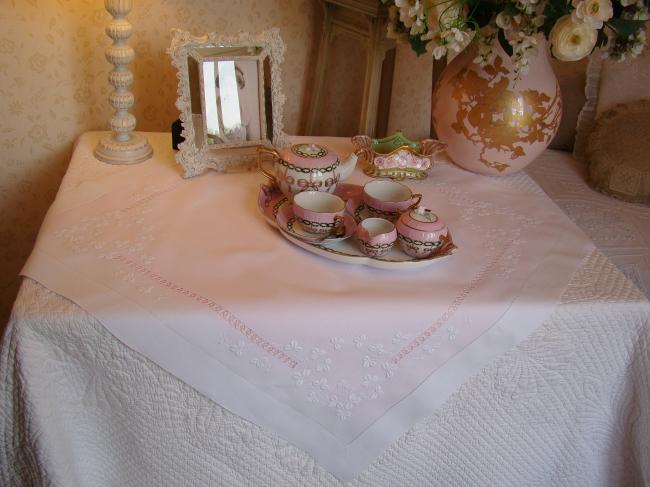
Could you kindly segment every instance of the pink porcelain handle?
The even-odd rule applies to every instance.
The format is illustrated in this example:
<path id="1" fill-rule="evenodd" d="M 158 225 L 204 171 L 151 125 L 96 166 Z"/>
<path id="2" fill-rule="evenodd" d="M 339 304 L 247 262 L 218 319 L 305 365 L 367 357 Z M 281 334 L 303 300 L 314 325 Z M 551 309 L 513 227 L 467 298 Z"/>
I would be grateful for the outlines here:
<path id="1" fill-rule="evenodd" d="M 357 236 L 362 240 L 366 241 L 366 242 L 370 241 L 371 238 L 369 233 L 366 228 L 362 225 L 358 225 L 357 230 Z"/>

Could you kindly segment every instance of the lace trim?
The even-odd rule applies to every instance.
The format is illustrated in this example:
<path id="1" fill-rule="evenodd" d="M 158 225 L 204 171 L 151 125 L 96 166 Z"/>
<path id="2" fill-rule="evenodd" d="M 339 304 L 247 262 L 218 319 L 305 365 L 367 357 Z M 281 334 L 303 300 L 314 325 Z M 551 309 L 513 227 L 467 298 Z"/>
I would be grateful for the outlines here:
<path id="1" fill-rule="evenodd" d="M 600 79 L 603 61 L 601 55 L 600 50 L 596 50 L 591 55 L 589 61 L 586 74 L 585 93 L 586 101 L 578 116 L 573 154 L 574 158 L 585 163 L 585 148 L 587 144 L 588 137 L 593 128 L 595 123 L 600 83 Z"/>

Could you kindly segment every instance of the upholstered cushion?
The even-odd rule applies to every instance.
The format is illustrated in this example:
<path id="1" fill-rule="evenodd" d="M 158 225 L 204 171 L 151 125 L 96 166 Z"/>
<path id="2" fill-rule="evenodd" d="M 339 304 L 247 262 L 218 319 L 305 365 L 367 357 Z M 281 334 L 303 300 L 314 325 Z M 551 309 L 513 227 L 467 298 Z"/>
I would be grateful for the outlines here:
<path id="1" fill-rule="evenodd" d="M 636 203 L 650 204 L 650 99 L 618 105 L 601 114 L 597 120 L 594 128 L 589 137 L 585 153 L 589 164 L 589 176 L 592 186 L 605 193 L 623 200 Z"/>
<path id="2" fill-rule="evenodd" d="M 602 53 L 597 48 L 591 55 L 587 70 L 585 91 L 586 101 L 582 110 L 579 115 L 576 132 L 576 138 L 573 153 L 578 160 L 584 160 L 587 141 L 598 116 L 618 104 L 630 102 L 641 99 L 650 98 L 650 50 L 646 48 L 638 58 L 630 58 L 622 62 L 610 59 L 602 59 Z M 650 31 L 650 20 L 646 25 L 646 31 Z"/>

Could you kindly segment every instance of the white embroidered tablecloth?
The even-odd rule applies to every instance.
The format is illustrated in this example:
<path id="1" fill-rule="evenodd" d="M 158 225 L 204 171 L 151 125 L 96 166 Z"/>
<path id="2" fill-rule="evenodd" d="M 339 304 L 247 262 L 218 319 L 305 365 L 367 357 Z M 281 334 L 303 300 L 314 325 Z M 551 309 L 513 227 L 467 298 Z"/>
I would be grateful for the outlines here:
<path id="1" fill-rule="evenodd" d="M 84 332 L 93 336 L 91 338 L 85 337 L 77 351 L 74 339 L 63 338 L 66 343 L 61 342 L 52 336 L 52 341 L 63 344 L 54 349 L 63 351 L 63 356 L 55 351 L 55 355 L 60 357 L 57 363 L 61 364 L 61 367 L 56 366 L 52 373 L 62 373 L 66 375 L 70 373 L 67 366 L 63 367 L 64 357 L 79 355 L 80 361 L 99 361 L 104 363 L 94 369 L 99 374 L 97 382 L 94 379 L 83 388 L 83 403 L 90 402 L 90 411 L 79 416 L 78 407 L 71 407 L 70 411 L 75 411 L 70 418 L 60 417 L 61 414 L 67 416 L 65 411 L 56 411 L 46 415 L 55 418 L 58 416 L 58 421 L 53 421 L 66 431 L 63 425 L 68 424 L 68 428 L 73 417 L 84 417 L 84 426 L 88 426 L 88 414 L 106 415 L 112 406 L 123 410 L 125 406 L 127 419 L 124 414 L 118 414 L 114 421 L 110 423 L 116 425 L 116 433 L 119 436 L 119 431 L 122 431 L 126 424 L 135 424 L 139 421 L 131 416 L 134 412 L 128 409 L 130 401 L 139 404 L 139 397 L 146 402 L 151 401 L 150 393 L 161 394 L 165 398 L 160 400 L 166 403 L 163 407 L 166 410 L 160 418 L 152 418 L 153 427 L 142 435 L 145 437 L 137 439 L 136 444 L 142 445 L 146 438 L 157 438 L 160 434 L 164 434 L 165 427 L 158 422 L 169 416 L 174 418 L 164 424 L 168 424 L 175 432 L 182 428 L 182 424 L 187 419 L 190 423 L 197 423 L 195 426 L 202 431 L 200 438 L 192 440 L 197 445 L 209 445 L 209 436 L 203 437 L 203 430 L 208 435 L 215 427 L 219 432 L 217 434 L 222 439 L 218 440 L 219 445 L 227 445 L 230 438 L 233 444 L 229 446 L 234 450 L 231 452 L 225 453 L 225 457 L 219 460 L 219 465 L 225 464 L 231 467 L 226 469 L 228 474 L 224 474 L 223 478 L 209 473 L 219 471 L 204 467 L 207 458 L 214 458 L 214 452 L 210 448 L 200 456 L 203 460 L 197 460 L 198 463 L 202 463 L 199 473 L 190 467 L 178 468 L 179 472 L 186 472 L 187 478 L 194 479 L 187 484 L 194 484 L 194 480 L 210 478 L 214 482 L 215 480 L 222 485 L 258 485 L 254 478 L 264 478 L 266 476 L 271 479 L 271 485 L 307 485 L 316 482 L 332 482 L 334 480 L 310 461 L 306 455 L 278 440 L 273 440 L 270 444 L 265 438 L 275 438 L 264 431 L 251 425 L 244 426 L 246 423 L 215 405 L 206 407 L 201 405 L 197 411 L 193 408 L 199 404 L 209 404 L 207 401 L 194 393 L 190 393 L 189 397 L 196 397 L 198 402 L 189 407 L 187 414 L 179 410 L 179 404 L 175 401 L 179 399 L 181 410 L 187 399 L 181 399 L 188 395 L 189 388 L 181 387 L 182 393 L 175 392 L 170 397 L 166 396 L 166 389 L 154 391 L 154 384 L 141 385 L 149 380 L 142 377 L 142 371 L 133 371 L 117 362 L 110 356 L 120 349 L 119 356 L 137 356 L 117 343 L 99 347 L 94 351 L 86 351 L 87 345 L 101 340 L 100 336 L 106 336 L 105 333 L 94 325 L 88 327 Z M 460 409 L 470 410 L 478 416 L 459 417 L 455 423 L 457 429 L 449 430 L 451 436 L 435 434 L 435 442 L 443 446 L 446 441 L 453 443 L 448 445 L 448 449 L 436 447 L 435 450 L 427 450 L 425 446 L 427 442 L 434 441 L 426 430 L 424 433 L 418 427 L 404 438 L 414 437 L 419 438 L 411 446 L 414 447 L 404 449 L 404 439 L 387 451 L 361 476 L 358 481 L 362 485 L 403 485 L 397 479 L 404 475 L 412 475 L 413 482 L 407 482 L 408 485 L 433 485 L 434 479 L 440 478 L 440 485 L 446 484 L 442 480 L 456 478 L 457 481 L 463 478 L 471 483 L 473 472 L 480 472 L 480 465 L 485 467 L 484 461 L 494 462 L 492 469 L 484 468 L 484 472 L 490 472 L 487 478 L 534 479 L 533 474 L 540 480 L 541 471 L 528 463 L 533 459 L 525 459 L 524 464 L 519 471 L 506 473 L 503 461 L 509 456 L 504 453 L 504 449 L 509 451 L 512 445 L 504 445 L 496 437 L 490 439 L 494 434 L 493 427 L 498 429 L 505 427 L 519 433 L 507 441 L 511 441 L 513 445 L 516 443 L 521 447 L 524 444 L 521 427 L 530 419 L 527 414 L 535 409 L 553 406 L 550 403 L 538 405 L 532 396 L 526 396 L 524 409 L 509 410 L 507 416 L 503 416 L 498 404 L 502 402 L 511 403 L 514 400 L 517 404 L 523 401 L 516 391 L 522 387 L 548 389 L 549 394 L 556 394 L 555 387 L 570 387 L 571 379 L 564 378 L 563 374 L 575 373 L 577 377 L 586 372 L 589 367 L 574 371 L 572 365 L 566 371 L 562 365 L 563 373 L 554 367 L 553 363 L 558 358 L 554 355 L 559 352 L 562 356 L 565 352 L 564 347 L 577 347 L 582 350 L 576 353 L 580 356 L 591 353 L 591 346 L 583 350 L 581 341 L 575 342 L 576 337 L 564 336 L 564 331 L 559 332 L 559 335 L 538 332 L 535 336 L 541 335 L 543 341 L 553 338 L 545 345 L 551 348 L 541 355 L 534 353 L 528 358 L 523 358 L 528 354 L 524 351 L 522 357 L 517 359 L 512 366 L 508 365 L 499 375 L 499 380 L 491 385 L 488 384 L 490 379 L 485 379 L 486 388 L 482 389 L 480 395 L 485 400 L 477 402 L 468 401 L 470 396 L 465 397 L 459 404 Z M 635 356 L 634 360 L 641 360 L 639 364 L 647 366 L 647 355 L 642 354 L 647 349 L 635 349 L 633 345 L 630 349 L 630 339 L 644 344 L 643 340 L 647 340 L 648 307 L 629 284 L 616 273 L 598 254 L 593 254 L 585 265 L 581 274 L 576 275 L 565 294 L 563 301 L 567 303 L 559 308 L 567 312 L 558 318 L 558 310 L 545 326 L 546 329 L 550 323 L 556 323 L 562 331 L 565 327 L 578 329 L 572 331 L 570 333 L 581 331 L 576 335 L 582 340 L 589 335 L 589 329 L 599 323 L 605 327 L 605 323 L 613 328 L 607 334 L 615 335 L 617 328 L 624 324 L 619 334 L 629 337 L 614 340 L 616 351 L 613 348 L 611 354 L 617 354 L 616 362 L 612 358 L 610 365 L 618 370 L 621 367 Z M 45 371 L 37 365 L 41 360 L 34 360 L 21 350 L 37 350 L 40 338 L 22 340 L 25 343 L 32 342 L 31 345 L 23 349 L 18 346 L 21 341 L 19 330 L 14 327 L 8 336 L 15 338 L 3 349 L 3 370 L 7 371 L 3 379 L 7 391 L 16 390 L 16 375 L 9 373 L 9 359 L 14 371 L 19 369 L 26 373 L 20 374 L 21 380 L 35 376 L 33 373 L 38 369 L 42 372 L 39 374 L 49 378 L 43 383 L 41 378 L 35 377 L 24 389 L 30 389 L 37 384 L 43 386 L 42 391 L 35 391 L 33 397 L 34 401 L 28 404 L 37 404 L 50 395 L 51 399 L 65 391 L 54 391 L 47 383 L 56 384 L 62 381 L 54 380 L 57 376 Z M 127 475 L 122 476 L 112 471 L 106 478 L 121 478 L 125 484 L 131 482 L 134 485 L 137 478 L 144 483 L 154 482 L 153 478 L 166 479 L 162 484 L 174 485 L 175 483 L 169 480 L 174 477 L 159 477 L 164 473 L 159 473 L 151 478 L 141 474 Z M 66 473 L 59 470 L 64 465 L 74 465 L 75 462 L 66 457 L 65 451 L 60 454 L 60 458 L 51 458 L 54 453 L 47 451 L 48 464 L 52 472 L 57 471 L 57 475 L 64 475 L 62 478 L 70 479 L 72 477 L 65 477 Z M 540 454 L 540 449 L 553 448 L 553 445 L 563 444 L 561 438 L 543 440 L 547 442 L 545 445 L 536 444 L 527 447 L 534 450 L 544 461 L 541 463 L 548 467 L 549 463 L 560 462 L 559 458 L 546 458 L 547 452 Z M 463 461 L 456 456 L 464 449 L 476 448 L 483 451 L 483 458 L 469 458 Z M 120 442 L 118 437 L 98 440 L 100 444 L 107 447 L 106 451 L 112 451 L 106 455 L 112 455 Z M 56 440 L 52 435 L 44 435 L 37 445 L 42 446 L 43 451 L 49 449 L 44 446 L 56 444 Z M 106 467 L 110 469 L 111 459 L 108 457 L 98 460 L 97 468 L 107 475 Z M 20 408 L 21 400 L 25 398 L 17 398 L 13 394 L 6 394 L 5 397 L 11 397 L 9 410 Z M 570 467 L 563 467 L 562 475 L 569 475 L 569 472 L 584 471 L 584 464 Z M 599 313 L 593 313 L 593 304 L 610 300 L 627 303 L 623 306 L 600 303 L 598 307 Z M 632 471 L 629 475 L 638 475 L 639 472 L 647 471 L 647 463 L 637 462 L 642 467 Z M 457 458 L 456 468 L 445 469 L 444 467 L 449 458 Z M 147 366 L 148 370 L 156 371 L 154 374 L 157 377 L 168 377 L 167 375 L 154 366 Z M 239 425 L 235 429 L 238 432 L 233 436 L 227 433 L 230 423 Z M 606 286 L 601 289 L 599 287 L 602 283 L 596 284 L 593 280 L 604 275 Z M 447 338 L 460 332 L 452 327 L 451 330 L 448 328 L 444 331 Z M 17 459 L 23 462 L 30 457 L 21 451 L 17 452 Z M 584 431 L 569 430 L 573 432 L 570 434 L 582 440 Z M 485 442 L 466 441 L 461 438 L 469 438 L 465 434 L 470 434 L 470 437 L 480 440 L 480 438 L 485 438 Z M 244 457 L 251 456 L 249 465 L 248 459 L 239 459 L 243 451 L 248 449 L 252 450 Z M 630 370 L 632 384 L 639 380 L 634 370 Z M 76 451 L 83 445 L 77 441 L 71 440 Z M 151 454 L 139 451 L 143 459 L 151 459 Z M 568 411 L 562 417 L 573 418 L 575 412 Z M 168 464 L 171 453 L 160 454 L 168 460 L 161 463 Z M 499 451 L 501 455 L 506 455 L 497 463 L 495 456 Z M 335 350 L 337 345 L 345 345 L 336 341 L 331 342 L 332 349 Z M 623 314 L 613 320 L 610 310 L 614 310 L 614 316 L 618 312 Z M 177 384 L 173 378 L 165 379 L 166 384 Z M 153 403 L 149 406 L 143 405 L 145 410 L 150 410 L 157 407 Z M 72 429 L 74 438 L 78 440 L 86 435 L 77 436 L 74 427 Z M 615 384 L 605 380 L 610 392 Z M 557 425 L 559 431 L 566 426 L 560 420 Z M 531 425 L 538 434 L 543 428 L 538 428 L 540 425 Z M 609 437 L 601 439 L 607 446 L 612 438 Z M 491 397 L 495 391 L 511 391 L 497 394 L 498 397 Z M 84 204 L 83 197 L 79 197 L 75 204 Z M 80 395 L 71 391 L 67 391 L 71 398 Z M 333 365 L 323 360 L 321 368 Z M 616 422 L 619 419 L 617 414 L 611 416 L 612 421 Z M 106 427 L 99 424 L 89 429 L 99 428 L 103 430 Z M 172 393 L 176 386 L 170 385 L 167 392 Z M 28 325 L 24 325 L 25 332 L 31 336 Z M 546 363 L 546 356 L 553 357 L 551 363 Z M 487 422 L 475 423 L 483 416 Z M 423 458 L 431 465 L 428 466 L 421 464 Z M 142 417 L 143 412 L 138 411 L 134 417 Z M 73 335 L 77 332 L 66 328 L 65 335 L 68 331 Z M 247 437 L 245 440 L 238 439 L 240 433 Z M 179 458 L 187 458 L 187 453 L 179 454 Z M 487 448 L 490 442 L 496 441 L 500 446 L 494 444 Z M 582 306 L 576 302 L 588 302 L 588 305 Z M 527 318 L 525 315 L 519 318 L 523 323 Z M 620 348 L 622 346 L 626 352 L 622 356 Z M 26 431 L 35 425 L 25 425 Z M 93 485 L 93 481 L 83 483 L 84 485 Z M 133 387 L 139 388 L 139 393 L 135 393 Z M 483 406 L 493 405 L 485 411 Z M 142 427 L 134 427 L 137 431 L 142 431 Z M 152 445 L 154 451 L 160 451 L 156 446 Z M 548 382 L 543 387 L 538 382 Z M 24 353 L 26 360 L 19 360 Z M 366 355 L 372 362 L 373 355 Z M 149 362 L 138 360 L 138 363 L 143 364 Z M 634 428 L 644 427 L 635 423 Z M 52 433 L 52 426 L 45 427 Z M 116 379 L 123 385 L 114 384 Z M 237 345 L 232 355 L 236 356 Z M 605 478 L 607 476 L 603 474 L 597 478 Z M 41 352 L 34 353 L 35 359 Z M 468 418 L 476 418 L 476 420 L 467 421 Z M 170 463 L 177 465 L 177 459 Z M 47 355 L 49 352 L 42 350 L 42 353 Z M 106 363 L 102 357 L 107 353 L 104 359 L 109 360 Z M 71 401 L 63 399 L 63 404 Z M 19 442 L 19 434 L 14 439 Z M 454 434 L 460 435 L 452 440 Z M 296 478 L 303 480 L 298 484 Z M 20 319 L 26 320 L 27 314 Z M 86 183 L 92 184 L 92 181 L 86 180 Z M 542 372 L 548 368 L 548 374 Z M 534 408 L 527 412 L 525 408 Z M 254 436 L 247 438 L 250 432 Z M 47 330 L 44 333 L 47 335 L 51 334 Z M 89 372 L 78 372 L 84 375 Z M 110 377 L 104 380 L 107 373 Z M 148 471 L 151 466 L 144 467 Z M 597 455 L 592 459 L 601 458 Z M 592 340 L 586 340 L 593 345 Z M 244 450 L 239 450 L 239 444 Z M 284 453 L 278 453 L 278 448 Z M 91 190 L 87 194 L 94 194 Z M 647 418 L 647 411 L 643 417 Z M 647 383 L 644 386 L 647 392 Z M 402 427 L 406 430 L 408 425 Z M 177 451 L 178 447 L 171 449 Z M 86 468 L 80 467 L 84 472 Z M 600 319 L 605 319 L 601 324 Z M 57 334 L 52 330 L 52 335 Z M 548 421 L 553 416 L 547 417 Z M 608 355 L 608 349 L 604 355 Z M 574 352 L 567 354 L 572 356 Z M 113 374 L 119 374 L 113 378 Z M 144 400 L 144 396 L 150 397 Z M 167 471 L 167 475 L 173 475 Z M 634 451 L 639 449 L 635 446 Z M 640 402 L 642 408 L 644 403 Z M 430 423 L 431 419 L 425 421 Z M 101 353 L 101 357 L 96 354 Z M 132 435 L 128 435 L 133 440 Z M 443 441 L 443 436 L 447 439 Z M 471 469 L 469 465 L 474 465 Z M 269 468 L 273 473 L 269 473 Z M 554 464 L 557 467 L 559 463 Z M 499 363 L 503 362 L 502 358 Z M 226 432 L 222 428 L 226 428 Z M 491 376 L 494 379 L 496 376 Z"/>

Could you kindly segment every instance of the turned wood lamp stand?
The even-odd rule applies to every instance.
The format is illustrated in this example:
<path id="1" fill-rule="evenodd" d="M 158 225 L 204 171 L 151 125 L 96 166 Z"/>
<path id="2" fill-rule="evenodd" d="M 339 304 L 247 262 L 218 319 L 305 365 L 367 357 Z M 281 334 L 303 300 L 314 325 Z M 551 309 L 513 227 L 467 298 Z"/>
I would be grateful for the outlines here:
<path id="1" fill-rule="evenodd" d="M 102 138 L 98 144 L 94 152 L 96 158 L 104 162 L 112 164 L 133 164 L 145 161 L 152 156 L 153 150 L 145 136 L 133 133 L 136 125 L 136 117 L 128 111 L 134 104 L 134 95 L 127 89 L 133 82 L 133 73 L 125 67 L 134 60 L 135 53 L 132 47 L 126 44 L 132 33 L 132 27 L 126 18 L 133 5 L 133 0 L 104 0 L 105 8 L 112 15 L 113 19 L 106 28 L 106 33 L 113 41 L 113 45 L 106 50 L 106 60 L 115 66 L 109 75 L 108 79 L 114 90 L 109 97 L 109 102 L 116 111 L 110 122 L 112 133 Z"/>

